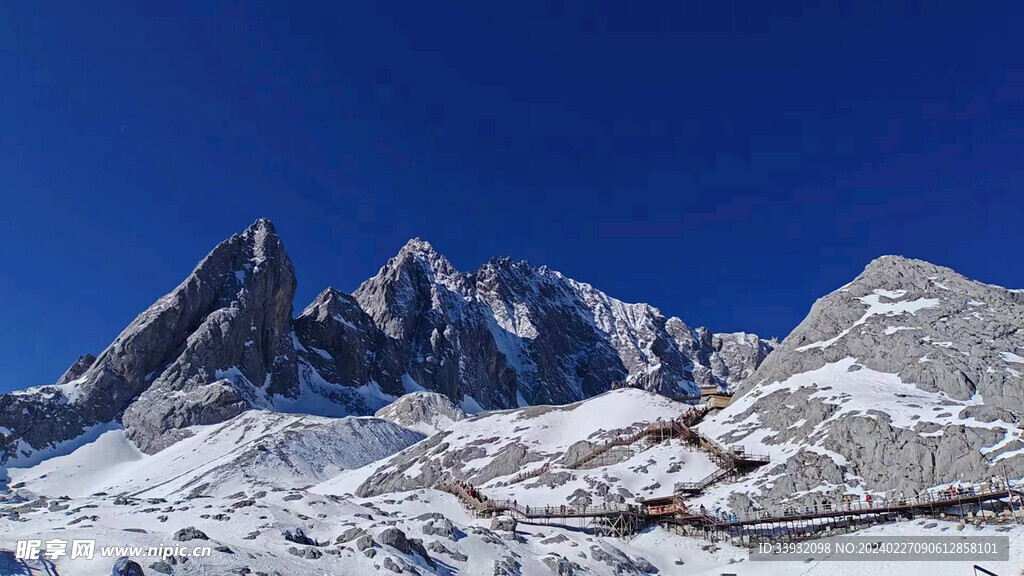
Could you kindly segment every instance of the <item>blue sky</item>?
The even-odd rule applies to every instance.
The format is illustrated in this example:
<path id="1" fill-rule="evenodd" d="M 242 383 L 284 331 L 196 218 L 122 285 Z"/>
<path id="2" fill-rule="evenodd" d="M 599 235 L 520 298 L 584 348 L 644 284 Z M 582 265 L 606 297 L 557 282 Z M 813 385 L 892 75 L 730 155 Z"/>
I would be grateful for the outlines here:
<path id="1" fill-rule="evenodd" d="M 548 265 L 627 301 L 647 301 L 693 324 L 783 337 L 803 318 L 814 299 L 851 279 L 873 258 L 891 252 L 931 260 L 988 282 L 1024 288 L 1020 193 L 1024 180 L 1024 74 L 1019 39 L 1020 8 L 1013 4 L 911 3 L 642 2 L 392 3 L 332 2 L 198 3 L 182 8 L 102 0 L 48 5 L 24 1 L 0 7 L 0 391 L 51 382 L 81 353 L 100 351 L 134 316 L 181 281 L 211 247 L 260 216 L 273 219 L 298 269 L 297 310 L 329 284 L 350 292 L 413 235 L 428 239 L 460 269 L 471 270 L 496 254 Z"/>

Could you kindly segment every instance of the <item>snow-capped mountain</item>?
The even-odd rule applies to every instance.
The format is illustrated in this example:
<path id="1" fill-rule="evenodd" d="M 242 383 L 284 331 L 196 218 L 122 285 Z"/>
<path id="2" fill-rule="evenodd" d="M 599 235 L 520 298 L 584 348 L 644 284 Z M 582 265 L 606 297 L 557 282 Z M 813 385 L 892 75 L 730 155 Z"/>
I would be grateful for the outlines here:
<path id="1" fill-rule="evenodd" d="M 1024 476 L 1024 431 L 1020 426 L 1024 365 L 1024 292 L 986 285 L 925 262 L 896 257 L 878 258 L 854 281 L 817 301 L 804 321 L 780 345 L 749 334 L 716 334 L 664 316 L 650 305 L 624 303 L 551 270 L 498 258 L 473 273 L 459 272 L 427 243 L 414 239 L 351 296 L 329 287 L 293 319 L 291 309 L 295 281 L 290 262 L 269 221 L 261 221 L 216 248 L 181 285 L 137 318 L 99 357 L 83 356 L 55 384 L 0 396 L 0 418 L 11 485 L 0 497 L 0 570 L 18 540 L 33 538 L 96 538 L 100 543 L 149 547 L 181 542 L 213 546 L 212 558 L 154 560 L 135 555 L 148 574 L 404 574 L 601 575 L 692 574 L 833 575 L 837 566 L 829 561 L 748 563 L 746 549 L 671 532 L 653 522 L 627 540 L 572 525 L 475 517 L 458 496 L 440 490 L 451 481 L 468 482 L 488 497 L 534 507 L 633 507 L 642 498 L 672 496 L 679 481 L 702 486 L 684 497 L 690 509 L 746 511 L 841 501 L 841 495 L 872 493 L 887 500 L 900 494 L 998 475 Z M 987 565 L 999 573 L 1017 572 L 1024 553 L 1024 532 L 994 509 L 974 518 L 973 535 L 1010 536 L 1010 560 Z M 96 576 L 110 573 L 111 558 L 62 559 L 53 564 L 16 564 L 18 570 Z M 668 396 L 689 394 L 705 383 L 735 390 L 731 405 L 713 415 Z M 965 528 L 967 524 L 938 519 L 869 528 L 862 534 L 925 536 Z M 960 574 L 971 564 L 945 561 L 941 570 L 927 564 L 870 564 L 910 575 Z M 772 456 L 769 463 L 722 474 L 735 447 Z M 853 574 L 869 570 L 864 563 L 845 563 Z"/>
<path id="2" fill-rule="evenodd" d="M 333 416 L 370 415 L 407 392 L 425 390 L 444 394 L 467 412 L 581 400 L 608 390 L 616 380 L 669 395 L 694 394 L 698 384 L 734 385 L 762 361 L 772 345 L 749 334 L 715 335 L 703 328 L 694 329 L 646 304 L 626 304 L 551 270 L 497 258 L 474 273 L 461 273 L 424 241 L 414 239 L 351 296 L 328 287 L 294 319 L 292 311 L 296 280 L 292 264 L 272 224 L 264 218 L 217 246 L 180 285 L 138 316 L 98 357 L 82 356 L 56 383 L 0 396 L 0 425 L 3 429 L 4 460 L 28 461 L 68 451 L 95 438 L 113 423 L 123 423 L 127 436 L 146 453 L 154 453 L 189 435 L 192 427 L 222 423 L 249 409 Z"/>
<path id="3" fill-rule="evenodd" d="M 408 349 L 407 372 L 419 385 L 463 401 L 466 411 L 579 401 L 608 390 L 613 380 L 668 395 L 693 395 L 701 384 L 728 386 L 752 371 L 771 350 L 772 344 L 749 334 L 714 334 L 705 328 L 691 329 L 681 319 L 664 317 L 658 309 L 646 304 L 627 304 L 552 270 L 502 258 L 489 261 L 474 273 L 460 273 L 428 243 L 415 238 L 353 294 L 355 298 L 380 329 Z"/>
<path id="4" fill-rule="evenodd" d="M 294 269 L 269 220 L 258 220 L 243 233 L 221 243 L 200 262 L 184 282 L 137 317 L 92 363 L 77 361 L 57 386 L 45 386 L 0 396 L 0 425 L 6 429 L 7 458 L 24 459 L 87 435 L 98 427 L 121 419 L 130 438 L 146 452 L 156 451 L 183 437 L 186 427 L 224 422 L 251 407 L 264 407 L 272 394 L 291 394 L 296 387 L 295 352 L 290 336 L 295 282 Z"/>
<path id="5" fill-rule="evenodd" d="M 1024 474 L 1024 438 L 1020 423 L 1024 412 L 1024 293 L 971 280 L 949 269 L 918 260 L 887 255 L 872 262 L 855 280 L 815 302 L 808 316 L 738 388 L 739 398 L 701 428 L 723 441 L 773 453 L 778 464 L 763 471 L 763 477 L 750 485 L 744 494 L 766 502 L 795 499 L 816 500 L 844 492 L 880 491 L 914 493 L 921 488 L 1003 474 L 1016 478 Z"/>

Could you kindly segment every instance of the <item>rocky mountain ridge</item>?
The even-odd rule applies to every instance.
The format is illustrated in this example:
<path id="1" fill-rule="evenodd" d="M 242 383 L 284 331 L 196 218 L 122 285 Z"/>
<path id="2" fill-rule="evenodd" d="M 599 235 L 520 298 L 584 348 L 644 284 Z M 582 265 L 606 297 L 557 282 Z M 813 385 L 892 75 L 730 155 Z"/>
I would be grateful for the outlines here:
<path id="1" fill-rule="evenodd" d="M 747 488 L 745 496 L 769 502 L 803 498 L 813 500 L 844 492 L 876 491 L 914 493 L 922 488 L 1004 474 L 1014 477 L 1024 475 L 1024 432 L 1021 428 L 1024 400 L 1024 293 L 971 280 L 949 269 L 918 260 L 888 256 L 874 260 L 855 280 L 818 300 L 806 318 L 738 388 L 738 399 L 701 428 L 724 442 L 745 444 L 753 450 L 770 451 L 777 462 Z"/>
<path id="2" fill-rule="evenodd" d="M 495 258 L 473 273 L 459 272 L 427 242 L 414 238 L 351 295 L 329 288 L 294 318 L 292 311 L 296 282 L 294 268 L 271 222 L 262 218 L 210 251 L 183 283 L 143 312 L 97 357 L 83 356 L 55 384 L 0 395 L 1 461 L 34 459 L 68 451 L 110 425 L 124 425 L 128 436 L 145 452 L 153 453 L 191 434 L 191 427 L 220 423 L 252 408 L 333 416 L 372 414 L 405 393 L 421 390 L 442 393 L 467 412 L 529 405 L 570 403 L 605 392 L 615 380 L 667 395 L 694 394 L 700 384 L 734 386 L 766 357 L 772 344 L 748 334 L 714 334 L 704 328 L 691 329 L 679 318 L 667 318 L 651 305 L 624 303 L 547 268 Z"/>

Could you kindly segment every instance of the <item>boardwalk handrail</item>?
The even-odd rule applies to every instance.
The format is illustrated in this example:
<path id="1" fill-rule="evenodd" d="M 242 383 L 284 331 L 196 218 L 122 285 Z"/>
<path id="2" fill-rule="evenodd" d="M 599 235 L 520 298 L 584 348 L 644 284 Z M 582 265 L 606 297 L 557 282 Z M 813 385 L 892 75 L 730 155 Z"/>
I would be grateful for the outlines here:
<path id="1" fill-rule="evenodd" d="M 524 518 L 591 517 L 608 516 L 625 514 L 642 515 L 642 509 L 638 506 L 623 505 L 615 503 L 594 506 L 586 505 L 582 506 L 576 505 L 537 506 L 521 505 L 514 501 L 505 499 L 501 500 L 488 499 L 484 500 L 473 497 L 460 485 L 456 483 L 443 483 L 436 486 L 437 489 L 454 494 L 478 512 L 508 512 Z"/>
<path id="2" fill-rule="evenodd" d="M 703 405 L 689 409 L 675 420 L 650 422 L 626 436 L 618 436 L 591 448 L 588 452 L 581 455 L 571 464 L 565 465 L 565 469 L 578 469 L 616 447 L 632 445 L 648 437 L 661 437 L 678 438 L 710 454 L 713 460 L 721 467 L 698 482 L 677 483 L 675 492 L 697 493 L 741 467 L 759 466 L 770 462 L 769 456 L 747 453 L 742 446 L 727 448 L 706 435 L 691 428 L 697 423 L 710 411 L 709 407 Z M 550 469 L 551 461 L 537 468 L 517 475 L 508 484 L 513 484 L 539 476 Z"/>
<path id="3" fill-rule="evenodd" d="M 716 470 L 704 478 L 696 482 L 677 482 L 674 487 L 675 493 L 693 493 L 702 491 L 708 486 L 724 477 L 734 470 L 734 468 L 727 468 L 723 467 Z"/>
<path id="4" fill-rule="evenodd" d="M 785 507 L 781 513 L 773 513 L 766 510 L 758 510 L 756 514 L 733 514 L 734 519 L 719 522 L 724 526 L 734 526 L 840 516 L 892 513 L 921 508 L 939 507 L 946 508 L 962 504 L 998 500 L 1012 495 L 1021 496 L 1021 489 L 1013 486 L 1011 482 L 1002 479 L 984 490 L 979 490 L 975 487 L 963 490 L 959 493 L 951 493 L 946 490 L 924 491 L 916 496 L 881 500 L 844 502 L 835 506 L 830 502 L 820 506 L 804 506 L 803 511 L 796 506 Z"/>
<path id="5" fill-rule="evenodd" d="M 690 427 L 699 421 L 710 410 L 706 407 L 698 406 L 686 411 L 683 415 L 674 420 L 651 422 L 628 436 L 620 436 L 594 447 L 588 452 L 580 456 L 571 464 L 564 466 L 569 469 L 576 469 L 600 456 L 615 447 L 631 445 L 646 437 L 668 431 L 672 437 L 692 435 Z"/>
<path id="6" fill-rule="evenodd" d="M 806 507 L 802 513 L 794 506 L 786 507 L 781 514 L 759 509 L 755 514 L 711 514 L 702 508 L 698 511 L 689 508 L 678 498 L 667 504 L 648 506 L 624 505 L 614 503 L 595 506 L 554 505 L 536 506 L 519 505 L 516 501 L 475 498 L 458 482 L 438 484 L 435 488 L 454 494 L 468 506 L 480 513 L 497 513 L 506 512 L 524 519 L 602 517 L 611 519 L 633 518 L 641 522 L 659 521 L 668 517 L 678 524 L 690 525 L 718 531 L 762 525 L 811 521 L 817 519 L 875 515 L 882 518 L 905 512 L 942 512 L 952 507 L 965 504 L 977 504 L 1010 498 L 1024 499 L 1022 489 L 1005 479 L 951 492 L 947 490 L 924 491 L 913 497 L 888 500 L 845 502 L 839 506 L 826 505 L 814 508 Z"/>

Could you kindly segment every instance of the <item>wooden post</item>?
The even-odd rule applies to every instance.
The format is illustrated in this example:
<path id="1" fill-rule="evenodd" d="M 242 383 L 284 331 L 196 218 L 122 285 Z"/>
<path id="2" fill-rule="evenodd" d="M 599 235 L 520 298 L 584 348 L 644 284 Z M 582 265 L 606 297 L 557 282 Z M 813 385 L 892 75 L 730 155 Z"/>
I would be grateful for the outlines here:
<path id="1" fill-rule="evenodd" d="M 1011 514 L 1014 518 L 1017 523 L 1021 523 L 1021 519 L 1017 515 L 1014 509 L 1014 497 L 1011 488 L 1009 478 L 1006 471 L 1005 464 L 1005 460 L 1001 461 L 1001 465 L 1003 472 L 1004 482 L 1006 485 L 1007 494 L 1009 499 L 1009 503 Z"/>

